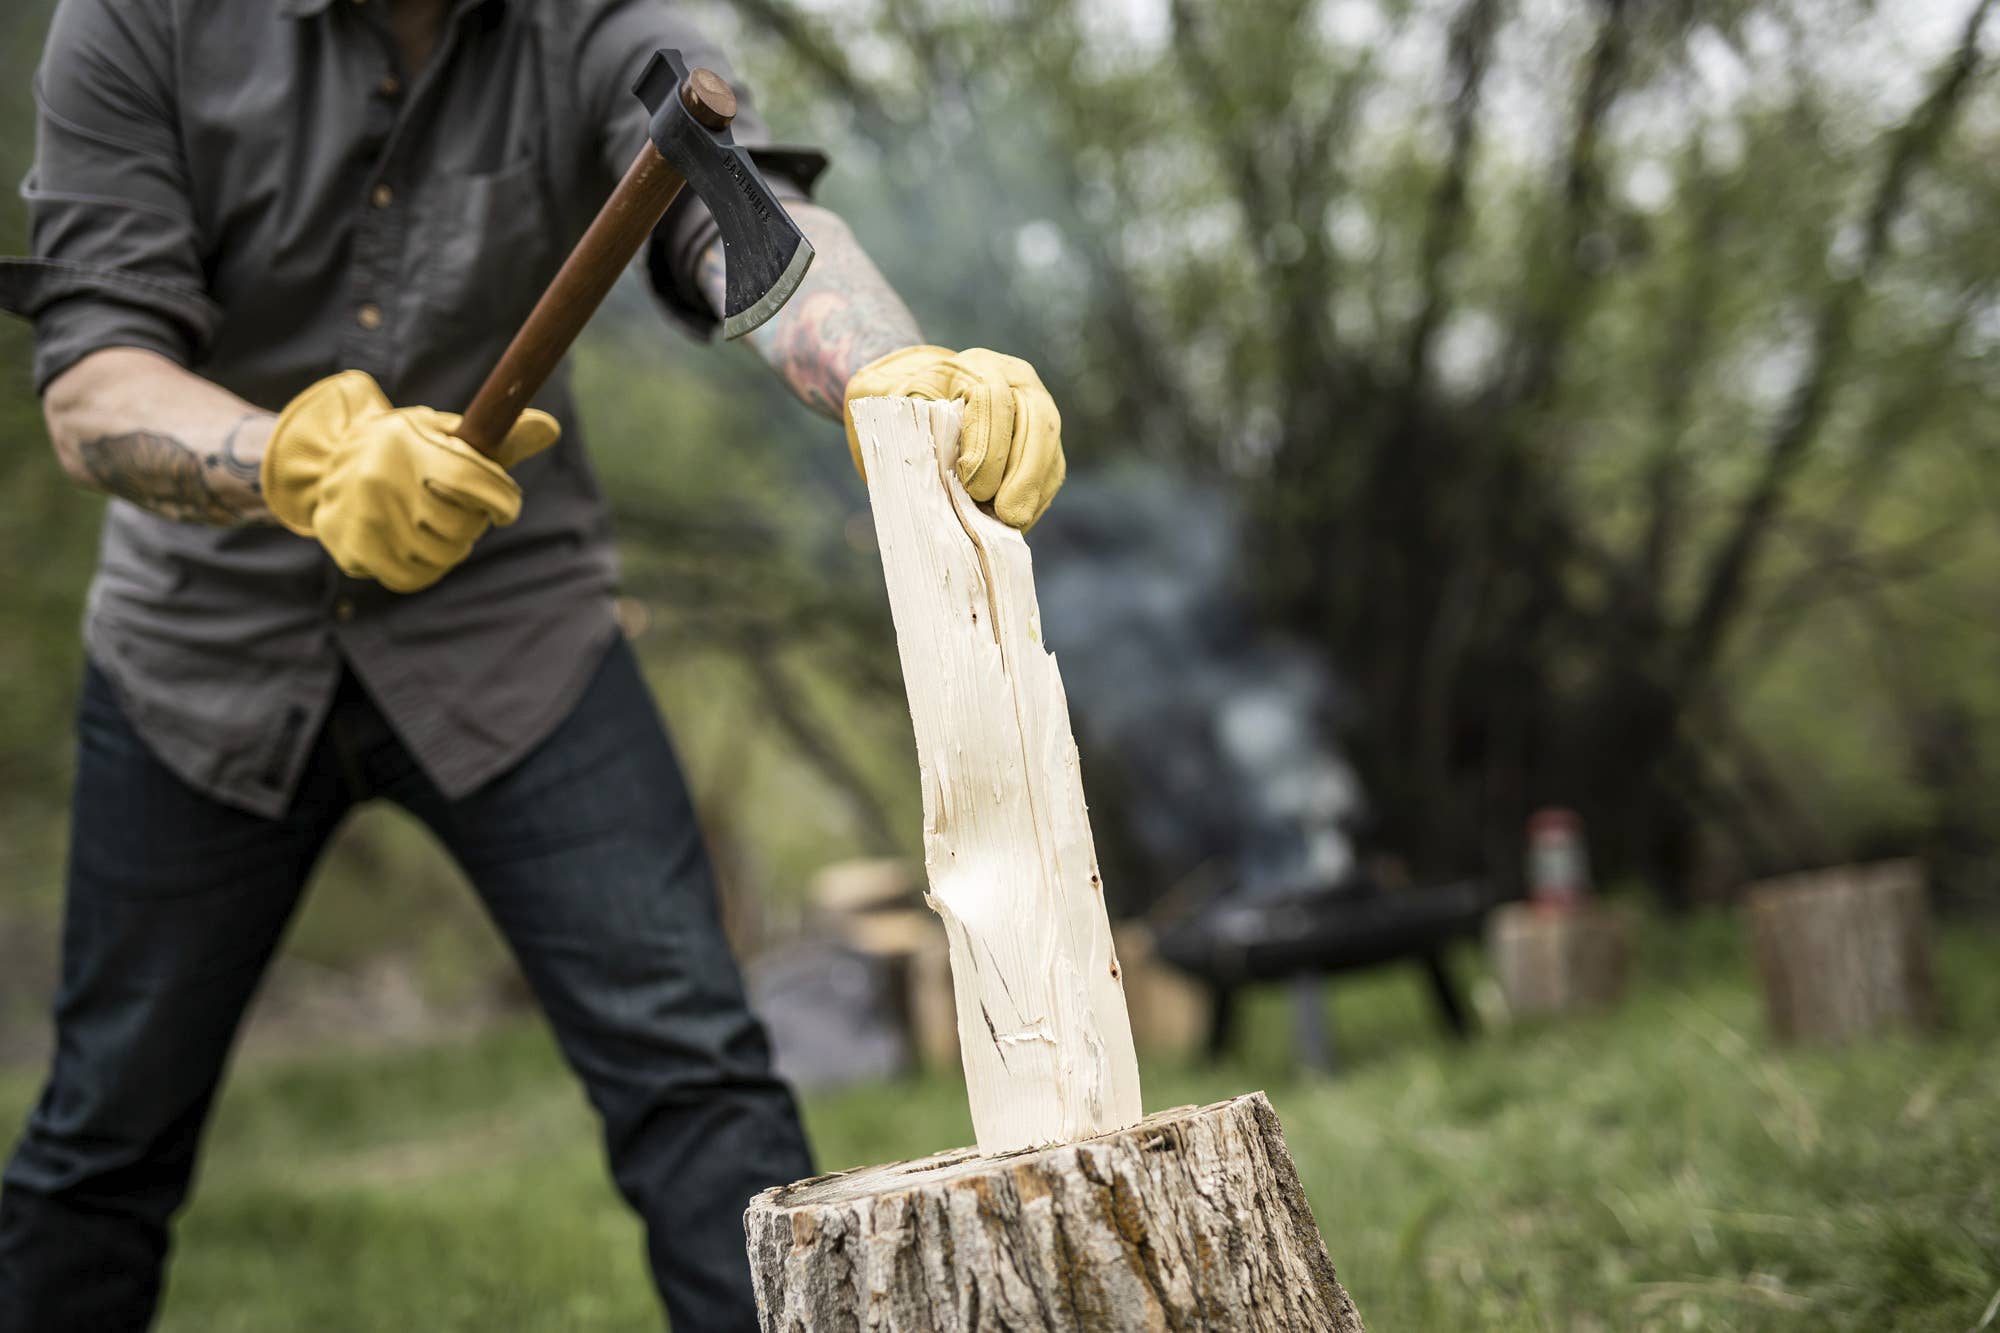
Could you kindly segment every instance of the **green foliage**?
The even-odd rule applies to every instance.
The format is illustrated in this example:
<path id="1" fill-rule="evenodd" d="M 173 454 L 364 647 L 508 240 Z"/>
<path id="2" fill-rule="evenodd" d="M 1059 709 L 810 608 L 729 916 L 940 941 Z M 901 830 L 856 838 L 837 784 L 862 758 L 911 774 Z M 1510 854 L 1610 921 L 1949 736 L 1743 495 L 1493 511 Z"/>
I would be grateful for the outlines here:
<path id="1" fill-rule="evenodd" d="M 1362 774 L 1400 849 L 1449 868 L 1510 864 L 1520 806 L 1549 799 L 1589 806 L 1602 860 L 1667 885 L 1913 844 L 1937 858 L 1952 889 L 1992 882 L 1999 825 L 1985 802 L 2000 726 L 1987 581 L 1996 547 L 1995 101 L 1983 62 L 1952 86 L 1948 56 L 1969 0 L 1902 28 L 1868 4 L 1503 5 L 1481 0 L 1142 6 L 1124 21 L 1072 0 L 977 8 L 861 3 L 842 36 L 783 0 L 699 6 L 739 59 L 781 134 L 832 147 L 824 198 L 849 216 L 938 340 L 1023 351 L 1057 388 L 1079 470 L 1114 456 L 1172 460 L 1212 478 L 1259 518 L 1267 614 L 1320 649 L 1356 686 Z M 577 367 L 585 420 L 624 535 L 628 583 L 651 627 L 643 639 L 733 876 L 780 897 L 841 851 L 909 849 L 915 834 L 907 729 L 862 497 L 833 427 L 805 413 L 741 350 L 682 346 L 628 294 L 602 319 Z M 33 930 L 43 929 L 56 875 L 81 603 L 100 503 L 71 489 L 49 460 L 27 378 L 28 333 L 0 330 L 0 549 L 10 587 L 0 606 L 0 863 Z M 19 176 L 31 158 L 31 65 L 50 4 L 37 0 L 0 17 L 0 173 Z M 1794 462 L 1773 466 L 1795 388 L 1820 374 L 1826 393 Z M 343 888 L 305 935 L 341 957 L 368 932 L 334 925 Z M 5 248 L 25 243 L 19 208 L 0 213 Z M 1739 528 L 1752 548 L 1737 576 L 1722 558 Z M 1752 522 L 1749 497 L 1774 477 L 1777 501 Z M 1878 254 L 1867 223 L 1894 178 Z"/>
<path id="2" fill-rule="evenodd" d="M 0 608 L 0 785 L 0 881 L 11 889 L 0 910 L 0 948 L 0 977 L 17 970 L 16 950 L 41 947 L 47 936 L 39 929 L 54 896 L 49 869 L 58 859 L 63 829 L 61 806 L 69 769 L 68 718 L 83 660 L 77 633 L 84 591 L 94 560 L 100 502 L 75 490 L 54 464 L 31 386 L 31 331 L 19 321 L 0 315 L 0 568 L 7 572 Z M 21 180 L 34 151 L 30 70 L 51 5 L 48 0 L 29 0 L 0 12 L 0 16 L 0 182 Z M 0 208 L 0 253 L 20 253 L 27 248 L 24 210 Z M 0 1035 L 10 1027 L 16 997 L 0 979 Z"/>
<path id="3" fill-rule="evenodd" d="M 1149 1067 L 1146 1102 L 1156 1108 L 1269 1089 L 1337 1267 L 1374 1329 L 1969 1329 L 2000 1281 L 2000 1129 L 1990 1111 L 1999 1095 L 2000 990 L 1992 931 L 1950 930 L 1941 941 L 1941 981 L 1955 1022 L 1936 1040 L 1889 1039 L 1840 1051 L 1776 1052 L 1763 1039 L 1737 921 L 1711 917 L 1645 933 L 1644 978 L 1623 1009 L 1586 1021 L 1509 1030 L 1457 1047 L 1430 1029 L 1420 979 L 1390 971 L 1335 985 L 1332 1014 L 1349 1072 L 1337 1081 L 1300 1080 L 1285 1054 L 1285 996 L 1256 996 L 1241 1061 L 1219 1069 Z M 182 1228 L 164 1330 L 216 1333 L 334 1328 L 623 1330 L 654 1321 L 636 1227 L 607 1184 L 589 1113 L 542 1030 L 522 1026 L 451 1047 L 253 1063 L 225 1095 L 201 1189 Z M 961 1079 L 950 1072 L 807 1100 L 817 1154 L 826 1168 L 901 1160 L 969 1141 Z M 29 1085 L 0 1079 L 0 1121 L 24 1111 Z"/>
<path id="4" fill-rule="evenodd" d="M 1357 757 L 1392 841 L 1437 872 L 1494 863 L 1533 803 L 1575 803 L 1590 816 L 1600 860 L 1668 888 L 1913 843 L 1932 853 L 1952 892 L 1990 884 L 2000 824 L 1972 813 L 1995 752 L 1994 626 L 1976 583 L 1993 535 L 1995 197 L 1989 7 L 1970 0 L 1893 13 L 1863 2 L 1509 6 L 1492 0 L 1143 6 L 1120 17 L 1076 0 L 1031 0 L 988 13 L 882 1 L 850 7 L 839 32 L 791 0 L 734 0 L 781 124 L 844 126 L 831 190 L 875 246 L 914 269 L 943 233 L 973 259 L 952 291 L 914 283 L 920 315 L 1016 330 L 1059 392 L 1072 456 L 1150 455 L 1217 477 L 1258 519 L 1266 612 L 1345 671 L 1358 697 Z M 1854 656 L 1855 637 L 1896 649 Z"/>

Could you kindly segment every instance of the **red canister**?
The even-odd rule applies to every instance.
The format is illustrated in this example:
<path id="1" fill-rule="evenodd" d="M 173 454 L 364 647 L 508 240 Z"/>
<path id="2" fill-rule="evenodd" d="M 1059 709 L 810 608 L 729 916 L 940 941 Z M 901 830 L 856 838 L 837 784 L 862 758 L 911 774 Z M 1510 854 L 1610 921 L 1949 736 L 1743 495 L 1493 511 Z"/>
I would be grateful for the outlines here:
<path id="1" fill-rule="evenodd" d="M 1533 813 L 1527 821 L 1527 882 L 1530 899 L 1543 911 L 1560 912 L 1573 909 L 1590 891 L 1588 860 L 1582 821 L 1574 811 L 1562 808 L 1544 808 Z"/>

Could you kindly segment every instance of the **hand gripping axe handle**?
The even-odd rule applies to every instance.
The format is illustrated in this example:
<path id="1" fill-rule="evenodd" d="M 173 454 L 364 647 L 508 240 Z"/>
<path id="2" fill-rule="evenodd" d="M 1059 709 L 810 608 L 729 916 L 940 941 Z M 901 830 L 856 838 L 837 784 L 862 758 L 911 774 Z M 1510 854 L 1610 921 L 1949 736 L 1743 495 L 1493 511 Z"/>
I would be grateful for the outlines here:
<path id="1" fill-rule="evenodd" d="M 814 255 L 812 247 L 763 180 L 746 149 L 734 143 L 729 127 L 738 107 L 732 88 L 710 69 L 689 69 L 678 50 L 657 50 L 633 89 L 651 114 L 648 142 L 572 251 L 467 408 L 457 435 L 491 457 L 524 409 L 546 381 L 685 184 L 691 186 L 715 218 L 724 248 L 726 300 L 722 333 L 728 339 L 742 336 L 772 317 L 798 288 Z"/>

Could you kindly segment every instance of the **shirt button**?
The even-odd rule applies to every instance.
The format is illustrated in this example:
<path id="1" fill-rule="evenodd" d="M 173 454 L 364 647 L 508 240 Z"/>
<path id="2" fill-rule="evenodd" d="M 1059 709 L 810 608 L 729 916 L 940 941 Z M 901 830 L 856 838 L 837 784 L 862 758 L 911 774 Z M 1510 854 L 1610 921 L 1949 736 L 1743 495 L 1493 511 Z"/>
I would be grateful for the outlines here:
<path id="1" fill-rule="evenodd" d="M 361 304 L 356 313 L 356 321 L 363 329 L 371 331 L 378 330 L 383 321 L 383 313 L 379 305 L 372 302 Z"/>
<path id="2" fill-rule="evenodd" d="M 384 182 L 376 185 L 371 193 L 370 199 L 373 206 L 377 209 L 387 208 L 393 201 L 394 195 L 392 188 Z"/>
<path id="3" fill-rule="evenodd" d="M 351 598 L 341 597 L 333 604 L 333 614 L 337 620 L 344 623 L 352 620 L 355 613 L 355 606 Z"/>
<path id="4" fill-rule="evenodd" d="M 399 95 L 401 88 L 400 80 L 393 72 L 384 75 L 379 84 L 377 90 L 380 95 L 386 98 L 393 98 Z"/>

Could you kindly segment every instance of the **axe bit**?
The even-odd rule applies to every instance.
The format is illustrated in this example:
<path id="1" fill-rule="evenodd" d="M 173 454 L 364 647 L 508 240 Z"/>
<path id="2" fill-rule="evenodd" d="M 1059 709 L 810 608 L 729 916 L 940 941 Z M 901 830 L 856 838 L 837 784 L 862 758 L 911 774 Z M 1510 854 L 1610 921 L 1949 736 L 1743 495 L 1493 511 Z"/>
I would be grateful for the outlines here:
<path id="1" fill-rule="evenodd" d="M 722 332 L 730 340 L 744 335 L 774 316 L 801 284 L 813 257 L 813 248 L 761 176 L 746 149 L 735 143 L 729 129 L 738 105 L 729 84 L 707 68 L 689 69 L 678 50 L 657 50 L 632 90 L 651 112 L 648 141 L 551 282 L 463 414 L 459 437 L 490 457 L 660 221 L 684 184 L 692 187 L 716 221 L 724 249 L 726 297 Z"/>

